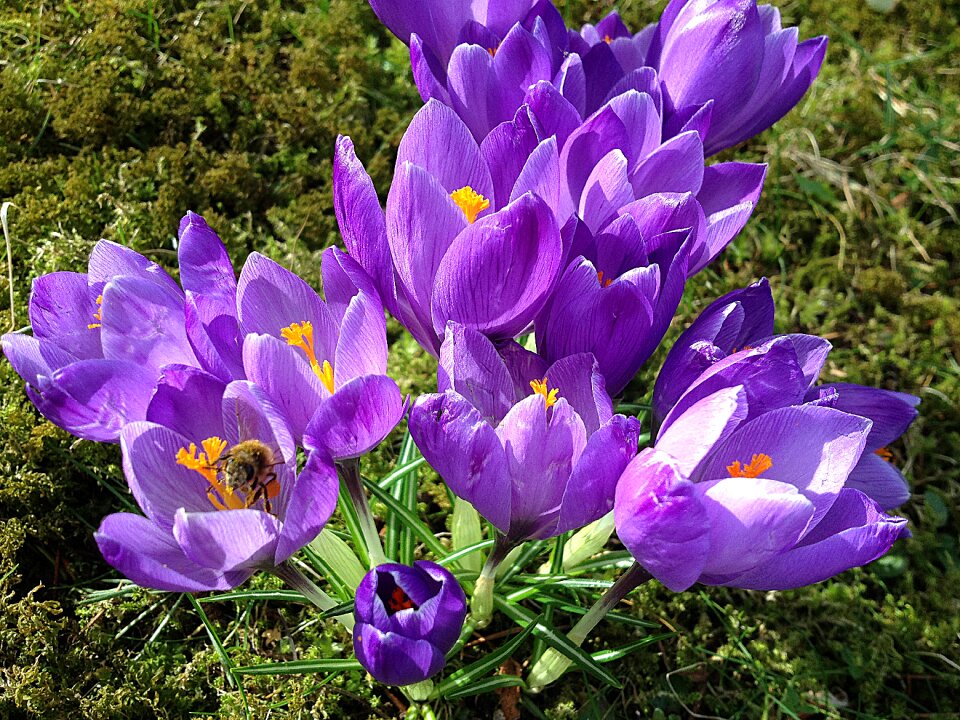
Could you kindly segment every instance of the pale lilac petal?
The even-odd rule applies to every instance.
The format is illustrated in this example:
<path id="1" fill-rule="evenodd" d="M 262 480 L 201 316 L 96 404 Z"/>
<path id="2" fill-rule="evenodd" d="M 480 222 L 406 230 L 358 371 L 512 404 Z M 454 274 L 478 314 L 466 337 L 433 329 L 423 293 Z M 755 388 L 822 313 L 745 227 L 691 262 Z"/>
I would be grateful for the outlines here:
<path id="1" fill-rule="evenodd" d="M 279 564 L 287 560 L 290 556 L 317 536 L 331 516 L 336 507 L 339 488 L 339 483 L 333 461 L 324 453 L 315 451 L 309 453 L 305 466 L 296 479 L 282 522 L 282 526 L 275 553 L 274 563 Z"/>
<path id="2" fill-rule="evenodd" d="M 488 520 L 503 533 L 509 531 L 511 515 L 511 484 L 503 448 L 495 431 L 469 402 L 454 392 L 421 396 L 412 409 L 409 422 L 410 433 L 425 458 L 456 495 L 467 500 Z"/>
<path id="3" fill-rule="evenodd" d="M 180 222 L 178 253 L 181 282 L 185 291 L 191 292 L 222 294 L 235 297 L 237 285 L 233 266 L 223 242 L 200 215 L 189 211 Z"/>
<path id="4" fill-rule="evenodd" d="M 670 455 L 649 447 L 631 461 L 622 475 L 616 489 L 614 513 L 618 537 L 639 563 L 658 580 L 675 593 L 686 590 L 697 581 L 707 560 L 710 543 L 708 516 L 692 484 L 682 475 Z"/>
<path id="5" fill-rule="evenodd" d="M 205 512 L 190 512 L 180 509 L 175 516 L 173 531 L 174 537 L 186 556 L 197 564 L 224 573 L 233 571 L 273 567 L 281 524 L 275 517 L 259 510 L 247 509 Z"/>
<path id="6" fill-rule="evenodd" d="M 161 368 L 157 388 L 146 410 L 145 419 L 150 422 L 162 425 L 199 444 L 205 438 L 223 435 L 221 405 L 226 382 L 198 368 L 180 365 L 172 365 Z"/>
<path id="7" fill-rule="evenodd" d="M 484 138 L 480 146 L 483 157 L 490 170 L 494 190 L 492 197 L 488 197 L 494 210 L 506 205 L 511 199 L 511 191 L 514 187 L 530 156 L 538 146 L 538 137 L 529 109 L 521 107 L 512 119 L 499 124 Z"/>
<path id="8" fill-rule="evenodd" d="M 334 365 L 334 387 L 339 388 L 356 378 L 366 375 L 385 375 L 387 370 L 387 361 L 388 353 L 386 335 L 386 327 L 382 305 L 377 297 L 360 292 L 349 303 L 341 327 Z"/>
<path id="9" fill-rule="evenodd" d="M 541 137 L 555 136 L 558 147 L 563 147 L 568 137 L 582 122 L 581 116 L 576 109 L 560 92 L 553 84 L 542 81 L 535 84 L 529 89 L 524 101 L 537 121 Z"/>
<path id="10" fill-rule="evenodd" d="M 550 208 L 558 208 L 560 191 L 559 158 L 556 138 L 550 137 L 538 145 L 530 155 L 523 167 L 509 196 L 510 203 L 514 201 L 529 191 L 544 200 Z"/>
<path id="11" fill-rule="evenodd" d="M 615 149 L 600 159 L 585 182 L 579 201 L 578 214 L 593 233 L 600 231 L 617 213 L 619 209 L 634 199 L 634 193 L 628 178 L 628 160 L 621 150 Z"/>
<path id="12" fill-rule="evenodd" d="M 503 360 L 490 340 L 480 332 L 451 321 L 447 326 L 441 351 L 438 372 L 438 391 L 442 393 L 452 389 L 470 402 L 491 425 L 497 425 L 515 402 L 514 383 Z"/>
<path id="13" fill-rule="evenodd" d="M 664 426 L 656 440 L 656 448 L 673 456 L 680 472 L 687 478 L 716 445 L 744 421 L 748 413 L 747 395 L 743 386 L 737 386 L 721 389 L 699 400 L 668 426 Z"/>
<path id="14" fill-rule="evenodd" d="M 227 590 L 242 584 L 253 572 L 248 570 L 220 573 L 195 563 L 187 557 L 168 532 L 164 532 L 146 518 L 128 513 L 114 513 L 104 518 L 94 537 L 106 561 L 128 578 L 142 587 L 175 592 L 198 592 L 214 590 Z"/>
<path id="15" fill-rule="evenodd" d="M 151 281 L 172 293 L 182 295 L 182 291 L 179 286 L 162 267 L 133 250 L 112 241 L 99 240 L 93 248 L 88 263 L 88 280 L 93 298 L 101 292 L 103 285 L 115 277 L 130 276 Z"/>
<path id="16" fill-rule="evenodd" d="M 696 132 L 689 131 L 667 140 L 649 155 L 631 172 L 630 181 L 635 197 L 642 197 L 656 192 L 677 193 L 691 192 L 695 194 L 700 190 L 704 175 L 704 162 L 702 141 Z"/>
<path id="17" fill-rule="evenodd" d="M 911 494 L 909 485 L 901 472 L 895 465 L 876 454 L 868 448 L 864 453 L 848 477 L 845 487 L 861 491 L 885 510 L 896 508 L 909 500 Z"/>
<path id="18" fill-rule="evenodd" d="M 613 407 L 612 402 L 605 388 L 605 383 L 598 364 L 593 356 L 587 353 L 583 353 L 564 357 L 552 364 L 544 373 L 550 388 L 558 388 L 560 396 L 566 399 L 584 423 L 588 435 L 594 432 L 609 421 L 613 415 Z"/>
<path id="19" fill-rule="evenodd" d="M 352 380 L 335 392 L 315 413 L 304 434 L 304 444 L 308 449 L 323 448 L 336 460 L 358 457 L 370 451 L 383 441 L 402 419 L 406 411 L 406 406 L 399 388 L 391 378 L 381 375 L 368 375 Z"/>
<path id="20" fill-rule="evenodd" d="M 100 334 L 99 330 L 88 326 L 100 322 L 93 316 L 100 310 L 89 290 L 87 274 L 68 272 L 55 272 L 38 277 L 33 281 L 29 306 L 29 317 L 34 336 L 39 339 L 48 339 L 66 350 L 77 359 L 88 359 L 102 357 Z"/>

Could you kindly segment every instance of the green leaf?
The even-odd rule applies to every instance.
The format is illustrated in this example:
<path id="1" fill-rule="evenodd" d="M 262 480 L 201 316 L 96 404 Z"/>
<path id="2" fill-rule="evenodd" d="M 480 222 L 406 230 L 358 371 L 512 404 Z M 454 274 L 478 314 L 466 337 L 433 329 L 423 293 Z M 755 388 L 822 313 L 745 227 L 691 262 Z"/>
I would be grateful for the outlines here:
<path id="1" fill-rule="evenodd" d="M 345 598 L 352 597 L 355 590 L 362 580 L 366 573 L 364 567 L 351 547 L 328 529 L 324 529 L 307 547 L 311 558 L 322 565 L 321 574 L 330 581 L 333 575 L 337 583 L 348 590 Z"/>
<path id="2" fill-rule="evenodd" d="M 432 531 L 421 522 L 418 518 L 399 502 L 387 491 L 382 488 L 376 483 L 365 479 L 364 482 L 369 491 L 393 513 L 397 514 L 404 525 L 420 538 L 423 542 L 436 556 L 441 558 L 446 556 L 448 552 L 435 536 Z"/>
<path id="3" fill-rule="evenodd" d="M 462 692 L 472 685 L 474 681 L 488 674 L 492 671 L 500 667 L 505 660 L 509 658 L 534 630 L 536 623 L 529 625 L 511 640 L 495 651 L 486 655 L 477 661 L 453 673 L 436 687 L 436 692 L 441 698 L 452 692 Z M 538 623 L 540 618 L 536 618 Z"/>
<path id="4" fill-rule="evenodd" d="M 198 603 L 205 603 L 227 601 L 241 601 L 245 600 L 262 601 L 301 602 L 306 602 L 305 598 L 300 592 L 293 590 L 239 590 L 241 591 L 230 592 L 207 596 L 198 599 Z"/>
<path id="5" fill-rule="evenodd" d="M 238 686 L 243 693 L 242 686 L 235 680 L 234 675 L 235 669 L 216 631 L 199 602 L 193 595 L 188 593 L 187 596 L 205 628 L 219 658 L 223 666 L 228 680 L 231 687 Z"/>
<path id="6" fill-rule="evenodd" d="M 272 663 L 235 667 L 232 671 L 237 674 L 248 675 L 293 675 L 361 670 L 362 666 L 356 659 L 314 659 Z"/>
<path id="7" fill-rule="evenodd" d="M 521 607 L 510 603 L 495 595 L 494 599 L 496 606 L 516 623 L 528 629 L 532 627 L 534 634 L 556 650 L 569 658 L 584 671 L 611 686 L 618 688 L 623 687 L 615 676 L 600 666 L 588 653 L 568 639 L 565 635 L 549 625 L 542 623 L 542 617 L 534 618 L 532 613 Z"/>
<path id="8" fill-rule="evenodd" d="M 448 700 L 452 700 L 480 694 L 488 693 L 502 688 L 513 687 L 521 687 L 526 688 L 526 683 L 521 677 L 509 675 L 497 675 L 478 681 L 464 688 L 447 693 L 444 697 Z"/>
<path id="9" fill-rule="evenodd" d="M 671 632 L 655 635 L 651 635 L 626 644 L 618 648 L 594 652 L 591 656 L 593 660 L 599 663 L 605 663 L 620 659 L 642 648 L 659 641 L 675 637 L 677 633 Z"/>
<path id="10" fill-rule="evenodd" d="M 472 553 L 492 547 L 495 543 L 495 539 L 487 539 L 472 545 L 467 546 L 457 550 L 438 560 L 437 564 L 447 566 L 457 562 L 461 558 Z"/>
<path id="11" fill-rule="evenodd" d="M 350 534 L 355 549 L 360 560 L 364 567 L 369 566 L 369 559 L 358 514 L 350 498 L 351 497 L 341 478 L 340 483 L 340 490 L 337 503 L 339 511 Z"/>
<path id="12" fill-rule="evenodd" d="M 454 550 L 459 550 L 482 542 L 483 536 L 479 515 L 475 508 L 467 501 L 458 497 L 455 502 L 451 524 L 452 546 Z M 479 552 L 471 552 L 458 559 L 458 563 L 462 568 L 476 573 L 480 572 L 484 561 L 483 554 Z"/>

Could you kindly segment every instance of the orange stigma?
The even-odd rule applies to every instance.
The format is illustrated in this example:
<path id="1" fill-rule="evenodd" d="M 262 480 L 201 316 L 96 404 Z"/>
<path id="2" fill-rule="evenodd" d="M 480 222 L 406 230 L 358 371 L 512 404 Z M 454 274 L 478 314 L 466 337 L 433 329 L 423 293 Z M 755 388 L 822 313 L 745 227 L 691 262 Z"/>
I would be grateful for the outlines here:
<path id="1" fill-rule="evenodd" d="M 556 404 L 558 397 L 558 388 L 548 389 L 548 380 L 545 376 L 542 380 L 534 380 L 530 381 L 530 385 L 536 395 L 538 394 L 544 397 L 546 403 L 546 407 L 549 408 Z"/>
<path id="2" fill-rule="evenodd" d="M 396 586 L 393 590 L 387 604 L 389 609 L 394 613 L 398 612 L 402 610 L 413 609 L 416 607 L 412 600 L 401 587 Z"/>
<path id="3" fill-rule="evenodd" d="M 97 322 L 88 324 L 88 329 L 94 329 L 102 327 L 102 304 L 103 298 L 102 294 L 96 298 L 96 302 L 98 307 L 97 311 L 93 315 L 93 316 Z"/>
<path id="4" fill-rule="evenodd" d="M 603 42 L 609 45 L 612 41 L 612 37 L 609 35 L 605 35 L 603 38 Z"/>
<path id="5" fill-rule="evenodd" d="M 498 47 L 489 47 L 488 46 L 487 51 L 491 57 L 495 57 L 496 53 L 497 53 Z"/>
<path id="6" fill-rule="evenodd" d="M 769 455 L 761 454 L 753 454 L 749 465 L 742 466 L 740 461 L 736 461 L 726 467 L 731 477 L 757 478 L 774 465 Z"/>
<path id="7" fill-rule="evenodd" d="M 610 278 L 604 279 L 604 272 L 599 270 L 598 275 L 598 279 L 600 283 L 601 287 L 609 287 L 612 283 L 614 279 Z"/>
<path id="8" fill-rule="evenodd" d="M 490 201 L 480 194 L 476 192 L 469 185 L 461 188 L 451 193 L 451 197 L 456 204 L 465 214 L 468 223 L 474 223 L 479 213 L 490 207 Z"/>
<path id="9" fill-rule="evenodd" d="M 301 349 L 307 357 L 313 370 L 329 393 L 334 394 L 334 371 L 329 361 L 324 360 L 322 364 L 317 359 L 315 350 L 312 323 L 307 320 L 300 323 L 293 323 L 289 326 L 281 329 L 281 335 L 288 345 Z"/>
<path id="10" fill-rule="evenodd" d="M 893 454 L 890 450 L 885 447 L 877 449 L 873 452 L 882 459 L 887 462 L 892 462 L 893 458 Z"/>
<path id="11" fill-rule="evenodd" d="M 735 347 L 731 349 L 730 354 L 735 354 L 742 351 L 747 351 L 753 349 L 753 346 L 749 345 L 745 345 L 739 348 Z"/>

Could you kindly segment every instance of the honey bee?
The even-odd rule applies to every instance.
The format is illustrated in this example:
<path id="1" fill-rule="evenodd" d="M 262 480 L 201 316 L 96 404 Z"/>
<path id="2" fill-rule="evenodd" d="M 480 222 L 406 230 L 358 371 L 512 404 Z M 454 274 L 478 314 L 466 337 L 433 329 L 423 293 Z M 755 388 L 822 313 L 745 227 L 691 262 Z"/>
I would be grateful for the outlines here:
<path id="1" fill-rule="evenodd" d="M 274 453 L 268 446 L 257 440 L 246 440 L 235 445 L 217 460 L 216 468 L 227 488 L 232 491 L 244 492 L 246 506 L 250 507 L 259 500 L 263 500 L 265 512 L 271 513 L 272 509 L 268 492 L 271 484 L 277 480 L 277 474 L 271 469 L 281 463 L 275 460 Z"/>

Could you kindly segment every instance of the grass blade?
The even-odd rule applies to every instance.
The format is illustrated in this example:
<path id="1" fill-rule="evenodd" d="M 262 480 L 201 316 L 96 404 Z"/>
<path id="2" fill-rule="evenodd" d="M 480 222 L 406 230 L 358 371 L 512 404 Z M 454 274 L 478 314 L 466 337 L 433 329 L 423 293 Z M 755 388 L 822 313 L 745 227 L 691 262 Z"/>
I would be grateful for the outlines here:
<path id="1" fill-rule="evenodd" d="M 234 673 L 241 675 L 295 675 L 349 671 L 363 669 L 358 660 L 352 659 L 331 659 L 319 659 L 269 663 L 237 667 L 233 669 Z"/>
<path id="2" fill-rule="evenodd" d="M 675 637 L 677 633 L 671 632 L 655 635 L 651 635 L 626 644 L 620 647 L 596 652 L 591 655 L 594 661 L 601 663 L 605 663 L 620 659 L 630 654 L 635 651 L 654 643 L 667 639 Z"/>
<path id="3" fill-rule="evenodd" d="M 543 616 L 534 618 L 533 614 L 521 607 L 507 602 L 495 595 L 494 601 L 497 607 L 519 625 L 533 629 L 534 634 L 556 650 L 569 658 L 584 671 L 611 686 L 618 688 L 623 686 L 610 672 L 603 668 L 585 651 L 569 640 L 565 635 L 554 628 L 542 622 Z"/>
<path id="4" fill-rule="evenodd" d="M 427 527 L 401 503 L 396 500 L 388 491 L 383 489 L 377 483 L 364 480 L 366 486 L 372 494 L 388 508 L 391 513 L 396 513 L 403 525 L 409 529 L 439 558 L 445 557 L 449 552 L 437 539 L 431 530 Z"/>
<path id="5" fill-rule="evenodd" d="M 526 689 L 526 683 L 521 677 L 510 675 L 496 675 L 489 678 L 478 681 L 466 687 L 448 692 L 444 697 L 446 700 L 453 700 L 470 696 L 487 693 L 503 688 L 520 686 Z"/>
<path id="6" fill-rule="evenodd" d="M 535 622 L 529 623 L 518 635 L 495 651 L 483 657 L 477 661 L 453 673 L 436 687 L 436 692 L 442 697 L 452 692 L 462 693 L 473 684 L 475 680 L 481 678 L 497 668 L 512 655 L 533 631 L 541 618 L 537 617 Z"/>

